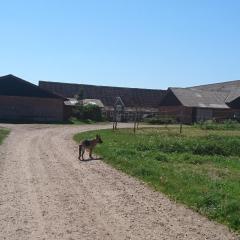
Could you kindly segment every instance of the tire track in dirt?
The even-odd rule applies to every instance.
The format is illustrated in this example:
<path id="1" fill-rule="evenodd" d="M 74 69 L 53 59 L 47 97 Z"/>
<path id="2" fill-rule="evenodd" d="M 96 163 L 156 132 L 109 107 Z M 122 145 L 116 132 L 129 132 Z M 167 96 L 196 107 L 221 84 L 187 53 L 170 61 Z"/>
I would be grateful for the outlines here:
<path id="1" fill-rule="evenodd" d="M 111 233 L 110 229 L 107 229 L 102 220 L 98 216 L 94 210 L 96 210 L 95 205 L 91 200 L 88 195 L 88 193 L 81 180 L 81 178 L 73 177 L 77 175 L 73 172 L 65 172 L 68 166 L 65 162 L 64 158 L 62 162 L 58 160 L 63 158 L 60 154 L 59 157 L 55 152 L 52 144 L 51 143 L 51 136 L 47 136 L 44 142 L 44 145 L 47 141 L 50 151 L 43 153 L 48 156 L 48 159 L 51 159 L 51 162 L 45 162 L 45 168 L 51 178 L 50 179 L 52 182 L 57 181 L 60 187 L 65 189 L 58 191 L 64 193 L 63 195 L 56 195 L 55 198 L 58 198 L 60 203 L 63 203 L 58 207 L 63 210 L 59 211 L 65 213 L 66 219 L 71 217 L 71 223 L 67 232 L 72 234 L 77 229 L 78 236 L 74 237 L 82 237 L 85 233 L 85 239 L 92 239 L 93 235 L 97 236 L 96 232 L 101 233 L 101 239 L 116 239 Z M 41 146 L 42 150 L 46 149 L 45 146 Z M 68 176 L 66 177 L 62 178 L 62 176 Z M 90 235 L 88 237 L 86 233 Z"/>
<path id="2" fill-rule="evenodd" d="M 28 166 L 29 160 L 26 153 L 31 140 L 25 137 L 23 132 L 20 131 L 21 135 L 16 136 L 14 130 L 12 134 L 17 144 L 12 144 L 12 142 L 8 141 L 5 161 L 3 169 L 1 169 L 1 191 L 3 186 L 6 195 L 1 195 L 1 205 L 0 203 L 1 211 L 1 219 L 0 221 L 2 226 L 1 233 L 5 233 L 4 234 L 2 239 L 38 239 L 39 233 L 42 233 L 42 223 L 38 203 L 31 184 L 31 175 Z"/>
<path id="3" fill-rule="evenodd" d="M 61 164 L 61 169 L 65 169 L 70 177 L 69 179 L 70 185 L 78 193 L 80 188 L 83 192 L 78 195 L 83 196 L 83 197 L 88 206 L 87 207 L 92 211 L 88 213 L 88 217 L 92 215 L 95 220 L 103 226 L 106 230 L 108 235 L 112 237 L 109 239 L 122 239 L 123 232 L 126 232 L 125 225 L 124 221 L 121 225 L 118 220 L 118 227 L 114 229 L 112 226 L 111 221 L 109 221 L 109 217 L 111 217 L 111 215 L 106 216 L 103 214 L 101 202 L 98 201 L 95 196 L 95 191 L 88 187 L 86 183 L 85 175 L 84 171 L 80 168 L 79 161 L 72 161 L 72 159 L 76 159 L 74 154 L 66 152 L 63 148 L 59 149 L 59 152 L 56 151 L 57 147 L 59 144 L 58 139 L 52 139 L 50 146 L 54 146 L 52 147 L 54 154 L 55 158 L 62 159 Z M 76 163 L 75 167 L 73 163 Z M 68 147 L 72 148 L 71 146 Z"/>

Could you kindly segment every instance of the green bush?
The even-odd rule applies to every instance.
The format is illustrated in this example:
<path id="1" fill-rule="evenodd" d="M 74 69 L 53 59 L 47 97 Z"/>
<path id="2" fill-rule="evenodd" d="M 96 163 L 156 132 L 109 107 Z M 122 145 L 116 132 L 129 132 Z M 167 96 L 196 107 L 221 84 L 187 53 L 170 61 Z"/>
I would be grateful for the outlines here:
<path id="1" fill-rule="evenodd" d="M 102 121 L 102 115 L 100 107 L 96 105 L 90 104 L 83 106 L 83 117 L 84 119 L 88 119 L 96 121 Z"/>
<path id="2" fill-rule="evenodd" d="M 175 118 L 171 117 L 153 117 L 151 118 L 146 118 L 145 117 L 144 122 L 151 124 L 173 124 L 177 122 Z"/>
<path id="3" fill-rule="evenodd" d="M 219 123 L 213 120 L 208 120 L 203 122 L 197 123 L 196 122 L 195 127 L 205 130 L 239 130 L 240 128 L 240 123 L 238 121 L 229 119 L 224 121 L 225 122 Z"/>
<path id="4" fill-rule="evenodd" d="M 240 148 L 237 146 L 240 146 L 240 137 L 236 136 L 229 137 L 225 136 L 209 135 L 211 136 L 199 136 L 190 138 L 186 137 L 172 136 L 171 137 L 167 136 L 163 138 L 158 138 L 158 137 L 154 140 L 154 144 L 151 142 L 137 143 L 136 148 L 137 150 L 142 152 L 147 151 L 158 150 L 162 152 L 169 153 L 191 153 L 195 155 L 210 155 L 233 156 L 240 156 Z"/>
<path id="5" fill-rule="evenodd" d="M 73 117 L 75 117 L 80 120 L 84 120 L 101 121 L 103 120 L 101 109 L 99 106 L 91 104 L 87 104 L 89 105 L 77 105 L 73 110 Z"/>
<path id="6" fill-rule="evenodd" d="M 80 120 L 81 119 L 82 121 L 83 117 L 83 105 L 80 105 L 78 104 L 74 106 L 72 112 L 72 117 L 77 119 Z"/>
<path id="7" fill-rule="evenodd" d="M 8 130 L 10 129 L 0 128 L 0 143 L 1 145 L 5 137 L 9 134 L 10 130 Z"/>

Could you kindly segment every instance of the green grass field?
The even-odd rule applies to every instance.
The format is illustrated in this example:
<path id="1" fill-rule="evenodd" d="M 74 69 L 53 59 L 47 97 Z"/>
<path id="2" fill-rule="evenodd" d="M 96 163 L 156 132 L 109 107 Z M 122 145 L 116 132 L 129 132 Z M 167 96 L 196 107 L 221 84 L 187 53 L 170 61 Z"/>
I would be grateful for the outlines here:
<path id="1" fill-rule="evenodd" d="M 105 162 L 122 171 L 132 176 L 139 178 L 148 184 L 156 190 L 164 193 L 174 200 L 185 204 L 191 208 L 208 217 L 226 225 L 240 233 L 240 131 L 208 130 L 204 130 L 192 127 L 184 127 L 182 136 L 177 128 L 173 127 L 167 129 L 163 127 L 161 128 L 151 128 L 139 129 L 134 136 L 132 129 L 124 129 L 114 132 L 111 130 L 104 130 L 88 132 L 75 135 L 74 138 L 77 142 L 84 138 L 91 138 L 100 133 L 104 142 L 96 148 L 96 153 L 104 158 Z"/>
<path id="2" fill-rule="evenodd" d="M 9 134 L 10 130 L 6 129 L 0 128 L 0 143 L 1 145 L 5 137 Z"/>

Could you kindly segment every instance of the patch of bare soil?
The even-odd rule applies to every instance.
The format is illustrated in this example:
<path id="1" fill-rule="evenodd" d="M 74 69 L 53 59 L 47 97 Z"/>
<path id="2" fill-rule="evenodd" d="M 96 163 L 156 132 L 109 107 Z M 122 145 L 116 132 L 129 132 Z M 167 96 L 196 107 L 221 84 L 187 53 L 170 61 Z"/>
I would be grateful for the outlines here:
<path id="1" fill-rule="evenodd" d="M 212 222 L 192 211 L 171 201 L 161 193 L 155 192 L 142 183 L 112 168 L 99 160 L 80 162 L 77 158 L 77 146 L 72 139 L 72 135 L 77 132 L 93 129 L 112 127 L 110 125 L 72 126 L 32 125 L 7 125 L 13 129 L 9 136 L 0 148 L 0 239 L 12 240 L 59 239 L 77 240 L 114 239 L 157 239 L 166 240 L 187 239 L 234 240 L 238 238 L 225 227 Z"/>

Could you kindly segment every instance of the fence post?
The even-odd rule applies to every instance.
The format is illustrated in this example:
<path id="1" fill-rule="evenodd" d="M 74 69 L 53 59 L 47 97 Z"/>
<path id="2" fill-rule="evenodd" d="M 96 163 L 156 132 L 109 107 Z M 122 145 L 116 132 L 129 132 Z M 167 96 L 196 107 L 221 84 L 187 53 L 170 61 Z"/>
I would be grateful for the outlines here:
<path id="1" fill-rule="evenodd" d="M 183 110 L 181 107 L 180 118 L 180 134 L 182 134 L 182 130 L 183 116 Z"/>
<path id="2" fill-rule="evenodd" d="M 182 121 L 180 124 L 180 135 L 182 132 Z"/>
<path id="3" fill-rule="evenodd" d="M 113 125 L 113 131 L 117 129 L 117 112 L 118 111 L 114 110 L 114 114 Z"/>
<path id="4" fill-rule="evenodd" d="M 137 122 L 138 118 L 137 120 L 138 116 L 138 112 L 137 109 L 136 109 L 134 121 L 134 133 L 136 133 Z"/>

